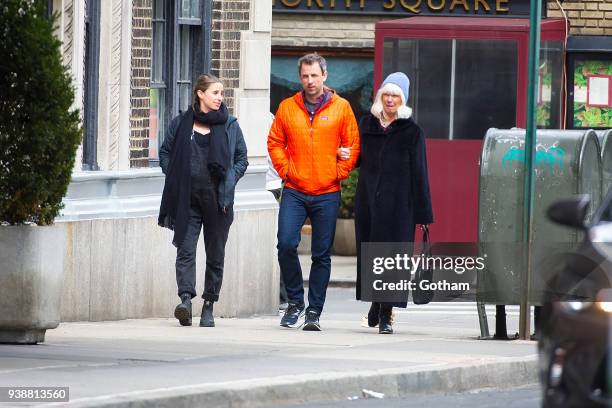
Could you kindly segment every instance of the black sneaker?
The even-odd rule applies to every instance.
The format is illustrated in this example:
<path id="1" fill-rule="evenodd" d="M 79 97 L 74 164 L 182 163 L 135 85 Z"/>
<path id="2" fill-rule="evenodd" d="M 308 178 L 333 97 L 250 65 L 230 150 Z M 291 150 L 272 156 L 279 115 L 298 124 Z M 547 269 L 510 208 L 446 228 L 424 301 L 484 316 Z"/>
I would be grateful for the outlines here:
<path id="1" fill-rule="evenodd" d="M 321 328 L 319 323 L 319 319 L 320 315 L 317 311 L 313 310 L 309 310 L 306 312 L 305 323 L 303 329 L 303 330 L 308 331 L 321 331 Z"/>
<path id="2" fill-rule="evenodd" d="M 305 308 L 304 304 L 298 305 L 289 303 L 289 304 L 280 322 L 280 326 L 284 327 L 295 328 L 300 326 L 299 319 L 303 316 Z"/>

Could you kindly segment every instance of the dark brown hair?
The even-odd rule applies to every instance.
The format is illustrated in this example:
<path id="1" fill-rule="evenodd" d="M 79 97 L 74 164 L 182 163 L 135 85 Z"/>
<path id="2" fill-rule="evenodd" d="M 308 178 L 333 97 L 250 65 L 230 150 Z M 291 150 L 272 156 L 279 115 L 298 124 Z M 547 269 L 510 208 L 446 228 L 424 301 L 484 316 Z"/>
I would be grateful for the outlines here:
<path id="1" fill-rule="evenodd" d="M 195 84 L 193 92 L 193 103 L 192 107 L 196 112 L 200 110 L 199 103 L 199 99 L 197 95 L 198 90 L 205 92 L 212 84 L 217 83 L 221 83 L 221 81 L 215 76 L 209 73 L 207 73 L 199 76 Z"/>
<path id="2" fill-rule="evenodd" d="M 301 69 L 303 64 L 310 65 L 314 65 L 312 64 L 318 63 L 324 75 L 327 70 L 327 63 L 324 57 L 315 52 L 313 53 L 307 54 L 303 56 L 299 59 L 297 64 L 298 66 L 298 74 L 301 74 Z"/>

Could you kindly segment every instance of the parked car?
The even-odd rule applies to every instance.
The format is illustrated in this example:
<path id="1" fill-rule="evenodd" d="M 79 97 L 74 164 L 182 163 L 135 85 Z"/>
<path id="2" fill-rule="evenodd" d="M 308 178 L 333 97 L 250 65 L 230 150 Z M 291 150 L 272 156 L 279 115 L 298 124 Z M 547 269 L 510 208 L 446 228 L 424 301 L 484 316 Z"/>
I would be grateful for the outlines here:
<path id="1" fill-rule="evenodd" d="M 566 252 L 559 262 L 560 269 L 549 283 L 541 314 L 540 334 L 538 343 L 540 376 L 543 394 L 543 407 L 612 407 L 612 360 L 610 331 L 612 327 L 612 286 L 610 282 L 612 275 L 612 190 L 604 200 L 600 208 L 595 211 L 590 222 L 586 222 L 590 202 L 586 195 L 558 201 L 548 209 L 548 216 L 553 222 L 577 229 L 585 237 L 577 249 Z"/>

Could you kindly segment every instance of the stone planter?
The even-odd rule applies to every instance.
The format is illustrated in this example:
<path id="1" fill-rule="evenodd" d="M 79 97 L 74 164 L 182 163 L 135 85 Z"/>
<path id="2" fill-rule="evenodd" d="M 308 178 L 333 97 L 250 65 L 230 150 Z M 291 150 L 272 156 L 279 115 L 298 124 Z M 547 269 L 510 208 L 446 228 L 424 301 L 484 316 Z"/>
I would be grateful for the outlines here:
<path id="1" fill-rule="evenodd" d="M 0 343 L 33 344 L 43 342 L 46 330 L 56 328 L 60 322 L 61 298 L 64 275 L 64 258 L 66 241 L 64 229 L 58 226 L 27 226 L 0 226 Z"/>
<path id="2" fill-rule="evenodd" d="M 336 228 L 333 246 L 332 249 L 332 253 L 336 255 L 350 256 L 354 256 L 357 254 L 356 249 L 355 226 L 354 219 L 337 219 L 336 224 Z"/>
<path id="3" fill-rule="evenodd" d="M 309 224 L 307 224 L 302 227 L 301 232 L 301 237 L 299 245 L 297 250 L 298 254 L 311 254 L 312 230 L 312 226 Z"/>

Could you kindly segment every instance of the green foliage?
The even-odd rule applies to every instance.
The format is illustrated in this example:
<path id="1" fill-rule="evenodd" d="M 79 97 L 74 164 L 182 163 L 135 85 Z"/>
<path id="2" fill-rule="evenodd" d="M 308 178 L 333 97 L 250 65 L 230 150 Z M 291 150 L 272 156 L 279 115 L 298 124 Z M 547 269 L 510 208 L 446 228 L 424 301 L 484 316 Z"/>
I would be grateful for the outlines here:
<path id="1" fill-rule="evenodd" d="M 584 115 L 584 122 L 589 124 L 590 126 L 601 127 L 607 127 L 612 125 L 609 121 L 609 110 L 604 110 L 600 108 L 590 108 L 585 110 Z"/>
<path id="2" fill-rule="evenodd" d="M 612 65 L 604 61 L 596 61 L 590 60 L 588 61 L 580 61 L 576 62 L 575 67 L 575 81 L 576 85 L 581 86 L 586 86 L 586 76 L 591 75 L 610 75 L 612 72 Z"/>
<path id="3" fill-rule="evenodd" d="M 338 213 L 338 218 L 345 219 L 352 219 L 355 215 L 355 211 L 354 207 L 355 203 L 355 196 L 359 174 L 359 169 L 354 169 L 349 175 L 346 179 L 341 182 L 341 202 L 340 207 Z"/>
<path id="4" fill-rule="evenodd" d="M 545 128 L 549 126 L 550 124 L 550 103 L 546 103 L 537 107 L 537 126 L 540 127 Z"/>
<path id="5" fill-rule="evenodd" d="M 604 72 L 604 62 L 602 61 L 586 61 L 583 70 L 584 74 L 603 74 Z"/>
<path id="6" fill-rule="evenodd" d="M 575 73 L 575 86 L 580 87 L 586 87 L 587 85 L 587 81 L 586 77 L 582 74 L 582 72 L 577 69 Z"/>
<path id="7" fill-rule="evenodd" d="M 70 180 L 76 153 L 82 134 L 78 111 L 71 110 L 74 94 L 69 73 L 62 63 L 60 44 L 52 32 L 56 18 L 47 17 L 47 0 L 3 0 L 0 4 L 0 103 L 0 221 L 12 223 L 34 222 L 42 225 L 51 224 L 62 208 L 62 199 L 66 192 Z"/>
<path id="8" fill-rule="evenodd" d="M 608 108 L 592 107 L 587 107 L 585 103 L 574 102 L 574 124 L 578 127 L 596 127 L 603 128 L 612 127 L 612 109 Z M 575 86 L 581 88 L 587 88 L 587 76 L 594 75 L 612 75 L 612 64 L 606 61 L 590 61 L 580 61 L 576 62 L 574 76 Z"/>
<path id="9" fill-rule="evenodd" d="M 574 119 L 576 127 L 593 127 L 608 128 L 612 127 L 612 109 L 600 108 L 596 107 L 588 108 L 583 104 L 574 103 L 575 109 L 574 108 L 575 115 Z"/>

